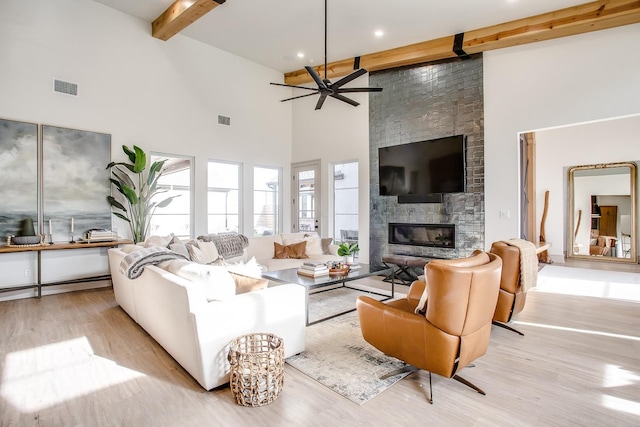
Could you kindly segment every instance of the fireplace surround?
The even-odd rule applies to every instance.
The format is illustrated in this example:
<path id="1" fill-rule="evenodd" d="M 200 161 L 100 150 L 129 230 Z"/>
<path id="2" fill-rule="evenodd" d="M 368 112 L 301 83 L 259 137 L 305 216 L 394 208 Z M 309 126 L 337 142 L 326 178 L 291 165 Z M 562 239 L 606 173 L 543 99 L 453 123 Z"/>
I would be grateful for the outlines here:
<path id="1" fill-rule="evenodd" d="M 455 224 L 428 224 L 406 223 L 388 223 L 388 244 L 394 244 L 445 248 L 455 248 Z"/>

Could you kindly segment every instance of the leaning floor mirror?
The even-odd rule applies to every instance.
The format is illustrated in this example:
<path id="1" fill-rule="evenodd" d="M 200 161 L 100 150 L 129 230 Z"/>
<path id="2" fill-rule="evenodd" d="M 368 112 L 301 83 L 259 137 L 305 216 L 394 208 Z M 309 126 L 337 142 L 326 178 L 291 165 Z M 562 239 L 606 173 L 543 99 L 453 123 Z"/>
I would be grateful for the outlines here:
<path id="1" fill-rule="evenodd" d="M 569 172 L 569 227 L 567 231 L 568 239 L 568 257 L 601 261 L 637 263 L 637 213 L 636 184 L 637 176 L 635 163 L 628 162 L 570 167 Z"/>

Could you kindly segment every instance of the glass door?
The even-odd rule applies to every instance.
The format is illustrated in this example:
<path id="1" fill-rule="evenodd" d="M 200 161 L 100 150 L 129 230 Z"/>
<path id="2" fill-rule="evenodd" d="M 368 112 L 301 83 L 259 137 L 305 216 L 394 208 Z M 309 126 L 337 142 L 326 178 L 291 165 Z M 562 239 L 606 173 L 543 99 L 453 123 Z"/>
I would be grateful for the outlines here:
<path id="1" fill-rule="evenodd" d="M 308 162 L 308 163 L 293 165 L 293 182 L 294 196 L 292 202 L 293 213 L 292 228 L 294 232 L 315 231 L 320 235 L 320 193 L 319 184 L 320 180 L 319 167 L 319 162 Z"/>

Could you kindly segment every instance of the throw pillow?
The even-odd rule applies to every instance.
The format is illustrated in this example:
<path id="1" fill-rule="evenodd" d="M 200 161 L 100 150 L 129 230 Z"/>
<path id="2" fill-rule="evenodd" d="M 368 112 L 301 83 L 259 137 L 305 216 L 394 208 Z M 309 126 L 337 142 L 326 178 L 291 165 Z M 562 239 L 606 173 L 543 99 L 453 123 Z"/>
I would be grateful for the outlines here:
<path id="1" fill-rule="evenodd" d="M 182 240 L 176 236 L 174 236 L 171 240 L 168 245 L 168 248 L 172 251 L 180 254 L 186 257 L 186 258 L 190 258 L 190 255 L 186 246 Z"/>
<path id="2" fill-rule="evenodd" d="M 233 278 L 235 282 L 236 290 L 236 294 L 241 294 L 267 288 L 269 281 L 265 279 L 250 277 L 230 272 L 230 274 Z"/>
<path id="3" fill-rule="evenodd" d="M 262 267 L 256 261 L 255 257 L 253 257 L 245 263 L 241 262 L 232 264 L 226 263 L 224 264 L 229 272 L 241 275 L 260 279 L 262 276 Z"/>
<path id="4" fill-rule="evenodd" d="M 428 288 L 425 284 L 425 287 L 422 295 L 421 296 L 420 300 L 414 311 L 416 314 L 425 315 L 426 313 L 426 309 L 428 297 Z"/>
<path id="5" fill-rule="evenodd" d="M 159 246 L 164 247 L 168 247 L 168 246 L 173 238 L 174 236 L 172 232 L 170 235 L 166 236 L 160 236 L 156 235 L 150 236 L 145 240 L 144 245 L 146 247 Z"/>
<path id="6" fill-rule="evenodd" d="M 166 270 L 195 284 L 202 289 L 206 299 L 210 302 L 214 300 L 221 301 L 231 298 L 236 294 L 236 284 L 233 277 L 227 271 L 225 267 L 198 264 L 186 261 L 174 261 L 165 266 Z"/>
<path id="7" fill-rule="evenodd" d="M 206 264 L 210 264 L 215 262 L 220 258 L 219 253 L 216 246 L 214 242 L 210 241 L 209 242 L 197 240 L 197 244 L 198 248 L 206 255 L 207 259 Z"/>
<path id="8" fill-rule="evenodd" d="M 306 240 L 301 242 L 288 245 L 282 245 L 274 241 L 274 259 L 307 259 L 308 257 L 306 253 Z"/>
<path id="9" fill-rule="evenodd" d="M 310 256 L 316 256 L 323 255 L 322 239 L 314 232 L 308 233 L 287 235 L 283 235 L 283 245 L 290 245 L 304 241 L 308 242 L 307 243 L 305 253 Z"/>
<path id="10" fill-rule="evenodd" d="M 330 252 L 329 246 L 333 243 L 333 238 L 322 238 L 321 241 L 322 250 L 323 254 L 328 255 L 332 254 Z"/>
<path id="11" fill-rule="evenodd" d="M 310 256 L 316 256 L 323 255 L 322 241 L 320 237 L 316 236 L 310 236 L 303 239 L 307 242 L 306 247 L 306 254 Z"/>

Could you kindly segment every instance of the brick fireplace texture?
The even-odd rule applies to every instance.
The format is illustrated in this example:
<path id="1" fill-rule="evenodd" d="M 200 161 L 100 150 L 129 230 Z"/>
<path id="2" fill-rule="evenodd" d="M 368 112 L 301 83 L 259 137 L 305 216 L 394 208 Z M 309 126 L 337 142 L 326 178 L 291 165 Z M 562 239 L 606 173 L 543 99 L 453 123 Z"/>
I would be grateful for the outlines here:
<path id="1" fill-rule="evenodd" d="M 469 59 L 446 61 L 420 66 L 406 67 L 370 73 L 370 86 L 384 87 L 383 91 L 370 97 L 370 263 L 381 264 L 383 255 L 404 254 L 450 258 L 469 256 L 473 250 L 484 248 L 484 138 L 483 93 L 483 64 L 481 56 L 474 56 Z M 445 194 L 442 203 L 423 203 L 399 204 L 396 196 L 379 196 L 378 161 L 378 148 L 462 134 L 467 137 L 466 156 L 466 193 Z M 388 223 L 455 224 L 455 248 L 441 248 L 388 243 Z"/>

